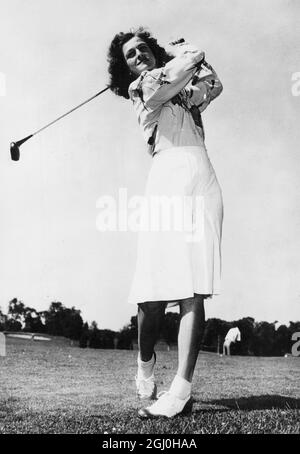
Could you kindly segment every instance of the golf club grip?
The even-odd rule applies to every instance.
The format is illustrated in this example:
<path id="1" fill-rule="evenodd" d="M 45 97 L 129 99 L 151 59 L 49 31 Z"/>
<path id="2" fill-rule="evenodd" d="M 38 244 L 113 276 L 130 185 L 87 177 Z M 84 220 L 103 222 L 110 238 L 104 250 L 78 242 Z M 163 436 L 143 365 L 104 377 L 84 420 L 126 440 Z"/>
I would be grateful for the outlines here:
<path id="1" fill-rule="evenodd" d="M 106 91 L 111 87 L 109 86 L 107 86 L 107 87 L 94 95 L 85 101 L 81 103 L 64 114 L 54 120 L 38 130 L 32 134 L 32 136 L 36 135 L 45 129 L 49 127 L 58 121 L 71 113 L 79 108 L 92 100 L 101 94 Z"/>

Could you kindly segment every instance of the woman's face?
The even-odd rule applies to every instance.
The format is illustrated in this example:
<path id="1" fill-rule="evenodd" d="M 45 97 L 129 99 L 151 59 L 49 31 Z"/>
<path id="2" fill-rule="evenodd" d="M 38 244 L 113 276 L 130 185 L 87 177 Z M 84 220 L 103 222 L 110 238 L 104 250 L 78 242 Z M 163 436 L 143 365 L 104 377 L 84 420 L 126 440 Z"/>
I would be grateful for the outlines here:
<path id="1" fill-rule="evenodd" d="M 138 76 L 144 71 L 150 71 L 156 67 L 156 61 L 154 56 L 151 50 L 147 44 L 140 38 L 136 36 L 132 38 L 123 45 L 122 49 L 125 60 L 129 69 L 134 75 Z"/>

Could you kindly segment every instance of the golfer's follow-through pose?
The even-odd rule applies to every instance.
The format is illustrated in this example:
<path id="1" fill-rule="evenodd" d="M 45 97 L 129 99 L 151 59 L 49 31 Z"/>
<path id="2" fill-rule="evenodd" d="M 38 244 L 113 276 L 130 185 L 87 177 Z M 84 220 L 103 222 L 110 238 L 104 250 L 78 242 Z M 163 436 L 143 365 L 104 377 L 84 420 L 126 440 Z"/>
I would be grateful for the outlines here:
<path id="1" fill-rule="evenodd" d="M 170 51 L 160 47 L 148 31 L 140 27 L 137 31 L 117 34 L 110 45 L 109 56 L 110 87 L 116 94 L 131 100 L 135 110 L 152 158 L 152 164 L 146 186 L 145 201 L 157 198 L 182 201 L 184 225 L 192 225 L 191 229 L 176 227 L 167 229 L 161 221 L 159 230 L 151 227 L 157 220 L 157 211 L 148 213 L 148 228 L 139 229 L 137 264 L 128 302 L 138 305 L 138 352 L 136 383 L 138 396 L 142 399 L 154 399 L 139 411 L 139 416 L 146 418 L 160 416 L 172 417 L 191 408 L 191 385 L 205 322 L 204 299 L 219 293 L 221 260 L 220 248 L 223 212 L 222 195 L 214 170 L 208 157 L 204 142 L 204 131 L 200 113 L 222 92 L 222 86 L 214 70 L 204 61 L 204 53 L 181 39 L 170 44 Z M 180 306 L 180 324 L 178 338 L 178 368 L 169 390 L 156 394 L 154 371 L 156 360 L 154 349 L 160 330 L 166 307 L 176 305 Z"/>

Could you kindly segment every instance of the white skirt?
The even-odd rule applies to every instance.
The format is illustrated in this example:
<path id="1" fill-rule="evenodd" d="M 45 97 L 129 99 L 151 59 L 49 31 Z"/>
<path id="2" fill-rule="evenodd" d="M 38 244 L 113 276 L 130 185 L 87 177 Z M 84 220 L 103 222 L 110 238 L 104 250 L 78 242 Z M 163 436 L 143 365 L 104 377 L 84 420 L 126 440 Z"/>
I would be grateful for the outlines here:
<path id="1" fill-rule="evenodd" d="M 220 293 L 221 261 L 221 241 L 223 214 L 222 192 L 204 146 L 188 146 L 166 149 L 154 155 L 147 183 L 139 231 L 136 268 L 129 295 L 128 302 L 134 304 L 155 301 L 168 301 L 170 306 L 176 305 L 180 300 L 192 297 L 196 294 L 211 296 Z"/>

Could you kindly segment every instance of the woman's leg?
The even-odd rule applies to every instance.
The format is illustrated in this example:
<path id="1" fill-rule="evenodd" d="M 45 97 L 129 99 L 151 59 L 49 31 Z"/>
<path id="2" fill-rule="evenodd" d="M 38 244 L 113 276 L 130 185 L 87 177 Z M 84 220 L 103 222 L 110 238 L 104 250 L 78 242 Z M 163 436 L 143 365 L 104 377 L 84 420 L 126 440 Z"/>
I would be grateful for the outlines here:
<path id="1" fill-rule="evenodd" d="M 158 339 L 164 317 L 166 304 L 158 301 L 139 304 L 138 311 L 138 340 L 139 352 L 137 361 L 138 365 L 138 369 L 136 377 L 136 382 L 137 394 L 140 399 L 155 399 L 157 391 L 157 388 L 153 372 L 156 360 L 156 356 L 154 354 L 154 347 Z"/>
<path id="2" fill-rule="evenodd" d="M 202 295 L 198 295 L 193 298 L 183 300 L 179 303 L 181 316 L 178 340 L 178 366 L 177 373 L 168 392 L 162 394 L 154 404 L 148 407 L 140 409 L 138 413 L 140 417 L 145 418 L 160 416 L 172 417 L 183 412 L 191 403 L 191 383 L 197 359 L 204 328 L 205 319 L 203 297 Z"/>
<path id="3" fill-rule="evenodd" d="M 143 303 L 138 305 L 138 344 L 140 355 L 140 359 L 145 362 L 150 361 L 153 355 L 155 345 L 158 339 L 163 321 L 166 307 L 167 303 L 163 302 L 156 301 L 154 302 L 149 302 Z"/>
<path id="4" fill-rule="evenodd" d="M 204 298 L 202 295 L 196 295 L 195 297 L 184 300 L 180 302 L 180 313 L 181 317 L 178 338 L 178 365 L 177 376 L 181 377 L 191 383 L 193 375 L 204 331 L 205 323 Z"/>

